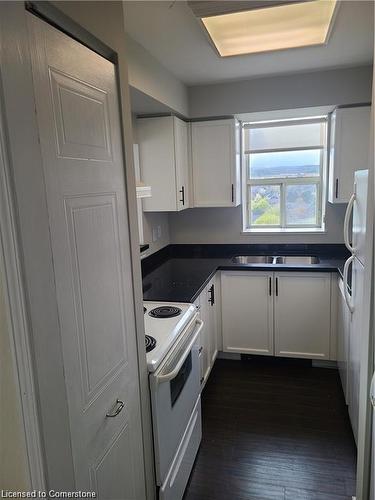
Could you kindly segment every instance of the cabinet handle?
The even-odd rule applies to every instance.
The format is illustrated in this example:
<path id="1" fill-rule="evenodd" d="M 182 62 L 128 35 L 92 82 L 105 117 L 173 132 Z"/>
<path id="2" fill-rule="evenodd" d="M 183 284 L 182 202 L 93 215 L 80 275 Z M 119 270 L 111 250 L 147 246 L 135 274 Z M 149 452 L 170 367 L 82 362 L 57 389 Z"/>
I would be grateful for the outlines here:
<path id="1" fill-rule="evenodd" d="M 279 292 L 278 287 L 278 277 L 276 277 L 275 280 L 275 293 L 277 297 L 278 295 L 278 290 Z"/>
<path id="2" fill-rule="evenodd" d="M 336 200 L 338 198 L 339 186 L 339 180 L 340 179 L 336 178 L 335 183 L 335 196 Z"/>
<path id="3" fill-rule="evenodd" d="M 273 295 L 272 294 L 272 279 L 273 278 L 269 277 L 269 296 Z"/>
<path id="4" fill-rule="evenodd" d="M 211 305 L 212 307 L 215 303 L 215 297 L 214 284 L 210 287 L 209 291 L 210 295 L 210 299 L 209 297 L 208 301 Z"/>
<path id="5" fill-rule="evenodd" d="M 203 347 L 202 345 L 201 347 L 199 347 L 198 355 L 199 354 L 200 355 L 202 353 Z"/>
<path id="6" fill-rule="evenodd" d="M 234 184 L 232 184 L 231 187 L 231 200 L 233 204 L 234 202 Z"/>
<path id="7" fill-rule="evenodd" d="M 182 186 L 181 190 L 178 191 L 181 193 L 182 197 L 182 199 L 180 199 L 180 203 L 181 201 L 184 206 L 185 202 L 185 199 L 184 186 Z"/>

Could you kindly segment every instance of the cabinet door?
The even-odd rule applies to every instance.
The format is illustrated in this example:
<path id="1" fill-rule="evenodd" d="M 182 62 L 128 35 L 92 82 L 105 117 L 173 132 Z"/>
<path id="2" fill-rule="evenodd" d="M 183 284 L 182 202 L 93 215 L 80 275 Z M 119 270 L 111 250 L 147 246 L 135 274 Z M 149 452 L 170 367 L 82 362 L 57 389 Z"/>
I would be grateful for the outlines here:
<path id="1" fill-rule="evenodd" d="M 348 404 L 348 373 L 349 351 L 349 336 L 351 320 L 351 315 L 344 296 L 344 288 L 343 280 L 339 277 L 338 284 L 338 293 L 337 316 L 337 361 L 341 380 L 346 403 Z"/>
<path id="2" fill-rule="evenodd" d="M 139 155 L 141 175 L 142 181 L 147 185 L 151 186 L 152 197 L 143 199 L 143 207 L 144 211 L 177 211 L 176 198 L 177 200 L 176 190 L 175 152 L 174 139 L 173 117 L 169 116 L 167 117 L 143 118 L 137 120 L 137 132 L 139 147 Z"/>
<path id="3" fill-rule="evenodd" d="M 357 170 L 368 169 L 368 163 L 370 119 L 370 106 L 363 106 L 361 107 L 339 108 L 334 111 L 331 116 L 330 131 L 330 149 L 329 184 L 328 201 L 332 203 L 347 203 L 353 191 L 354 173 Z"/>
<path id="4" fill-rule="evenodd" d="M 214 207 L 237 206 L 239 202 L 239 154 L 237 153 L 236 132 L 238 128 L 234 119 L 227 119 L 192 123 L 192 157 L 193 199 L 195 207 Z"/>
<path id="5" fill-rule="evenodd" d="M 273 346 L 272 307 L 273 303 L 272 292 L 272 279 L 273 273 L 256 271 L 244 272 L 237 271 L 233 272 L 222 272 L 221 279 L 222 319 L 223 351 L 228 352 L 248 353 L 266 355 L 273 355 Z"/>
<path id="6" fill-rule="evenodd" d="M 189 127 L 187 123 L 176 117 L 174 117 L 174 130 L 175 152 L 176 182 L 176 205 L 178 211 L 189 208 L 189 160 L 188 156 L 189 140 Z"/>
<path id="7" fill-rule="evenodd" d="M 276 356 L 303 358 L 316 358 L 320 359 L 329 358 L 330 350 L 330 327 L 331 275 L 327 273 L 309 273 L 285 272 L 283 273 L 275 273 L 274 282 L 274 291 L 275 352 Z"/>

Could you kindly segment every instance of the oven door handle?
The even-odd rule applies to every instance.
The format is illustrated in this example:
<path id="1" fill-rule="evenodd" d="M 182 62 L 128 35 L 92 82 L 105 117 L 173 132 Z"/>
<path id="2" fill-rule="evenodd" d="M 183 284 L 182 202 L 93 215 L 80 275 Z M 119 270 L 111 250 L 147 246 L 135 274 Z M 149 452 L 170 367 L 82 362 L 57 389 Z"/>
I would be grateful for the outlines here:
<path id="1" fill-rule="evenodd" d="M 193 346 L 198 336 L 202 329 L 204 324 L 201 319 L 197 318 L 195 323 L 199 325 L 192 339 L 189 343 L 186 349 L 176 365 L 173 370 L 168 373 L 155 376 L 155 380 L 156 384 L 167 381 L 171 380 L 175 378 L 181 368 Z"/>

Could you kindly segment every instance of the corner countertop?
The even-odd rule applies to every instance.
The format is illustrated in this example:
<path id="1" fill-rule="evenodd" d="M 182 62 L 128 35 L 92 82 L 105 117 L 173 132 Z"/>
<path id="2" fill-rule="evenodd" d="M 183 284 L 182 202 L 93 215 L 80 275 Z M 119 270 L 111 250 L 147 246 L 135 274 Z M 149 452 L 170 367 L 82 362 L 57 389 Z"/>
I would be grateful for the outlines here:
<path id="1" fill-rule="evenodd" d="M 278 271 L 338 272 L 342 275 L 344 263 L 348 255 L 344 245 L 171 245 L 147 258 L 142 262 L 143 285 L 144 300 L 167 302 L 194 302 L 213 275 L 219 270 L 245 270 L 250 272 L 259 270 Z M 236 264 L 231 261 L 234 255 L 252 255 L 315 255 L 319 257 L 319 264 L 299 265 L 271 264 Z"/>

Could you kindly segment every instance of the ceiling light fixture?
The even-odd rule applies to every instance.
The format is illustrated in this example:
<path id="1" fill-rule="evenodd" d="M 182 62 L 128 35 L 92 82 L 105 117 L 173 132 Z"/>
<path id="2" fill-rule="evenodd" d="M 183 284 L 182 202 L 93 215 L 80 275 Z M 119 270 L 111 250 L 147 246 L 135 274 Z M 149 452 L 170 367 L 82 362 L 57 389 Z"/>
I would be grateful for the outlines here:
<path id="1" fill-rule="evenodd" d="M 337 4 L 336 0 L 313 0 L 307 1 L 290 3 L 219 15 L 202 16 L 201 21 L 220 56 L 224 57 L 309 46 L 320 45 L 327 42 L 332 26 Z"/>

